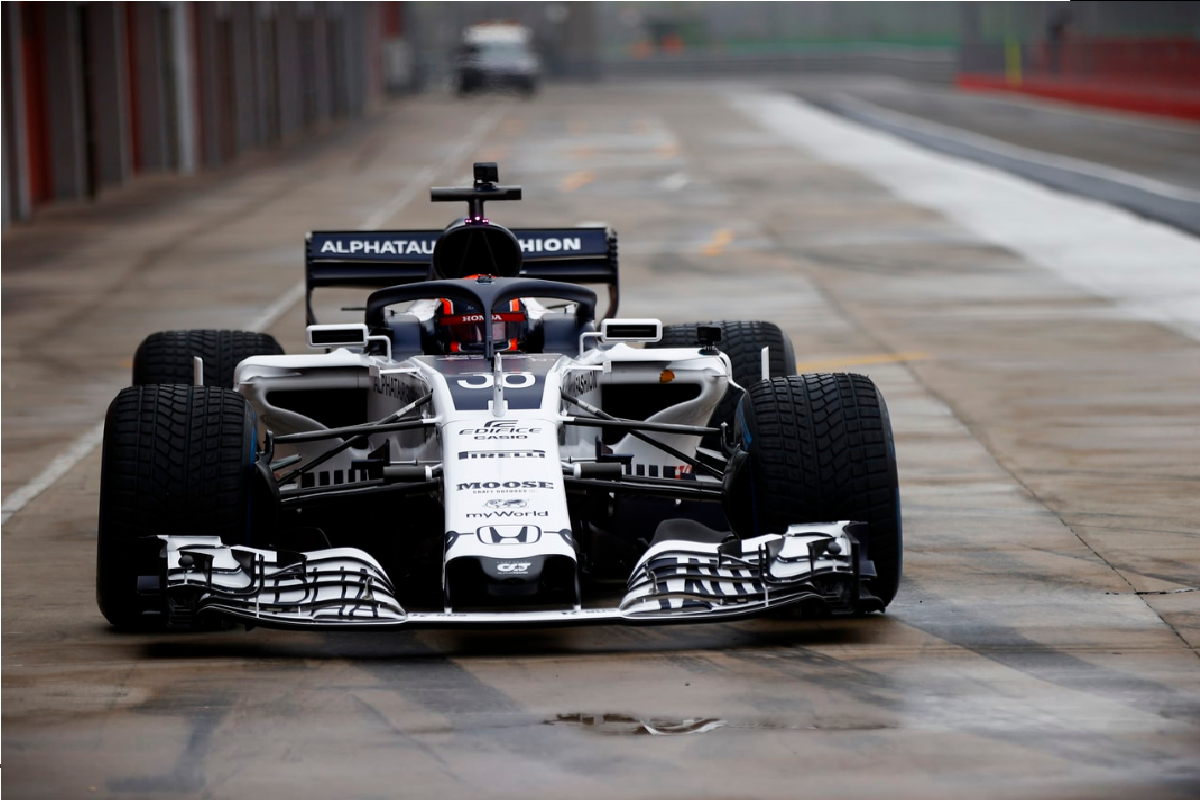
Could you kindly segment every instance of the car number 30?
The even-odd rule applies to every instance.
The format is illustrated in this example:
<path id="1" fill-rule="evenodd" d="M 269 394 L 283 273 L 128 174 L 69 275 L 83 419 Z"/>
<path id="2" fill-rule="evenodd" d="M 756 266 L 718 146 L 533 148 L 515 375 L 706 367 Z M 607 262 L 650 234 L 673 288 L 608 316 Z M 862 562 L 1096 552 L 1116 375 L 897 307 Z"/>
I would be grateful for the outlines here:
<path id="1" fill-rule="evenodd" d="M 536 377 L 533 373 L 519 372 L 515 373 L 502 373 L 501 378 L 501 387 L 506 388 L 518 389 L 532 387 L 536 382 Z M 484 389 L 493 388 L 495 381 L 494 376 L 489 373 L 477 373 L 456 382 L 460 387 L 468 389 Z"/>

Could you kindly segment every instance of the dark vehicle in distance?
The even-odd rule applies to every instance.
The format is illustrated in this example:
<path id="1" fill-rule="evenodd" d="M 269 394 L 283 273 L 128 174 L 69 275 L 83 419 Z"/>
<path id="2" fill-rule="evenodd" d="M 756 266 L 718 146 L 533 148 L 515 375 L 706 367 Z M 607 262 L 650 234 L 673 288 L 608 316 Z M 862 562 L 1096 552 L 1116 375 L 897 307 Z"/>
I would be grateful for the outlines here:
<path id="1" fill-rule="evenodd" d="M 472 26 L 464 30 L 456 71 L 456 89 L 461 96 L 482 89 L 514 89 L 529 96 L 537 92 L 541 76 L 541 63 L 532 46 L 532 35 L 529 29 L 522 25 L 502 23 L 492 23 Z"/>

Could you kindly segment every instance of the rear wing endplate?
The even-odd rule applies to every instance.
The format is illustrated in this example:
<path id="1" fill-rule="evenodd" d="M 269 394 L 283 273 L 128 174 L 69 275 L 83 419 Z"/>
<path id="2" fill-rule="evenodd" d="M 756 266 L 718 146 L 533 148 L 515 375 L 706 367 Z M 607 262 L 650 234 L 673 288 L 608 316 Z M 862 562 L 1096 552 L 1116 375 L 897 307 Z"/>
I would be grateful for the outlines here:
<path id="1" fill-rule="evenodd" d="M 316 324 L 312 301 L 314 289 L 322 287 L 356 287 L 374 289 L 429 280 L 433 248 L 442 230 L 401 230 L 397 231 L 316 231 L 306 235 L 305 267 L 307 324 Z M 538 279 L 583 284 L 604 284 L 609 286 L 609 305 L 605 316 L 614 316 L 619 300 L 617 234 L 609 228 L 597 226 L 556 229 L 511 229 L 521 245 L 523 263 L 519 276 Z"/>

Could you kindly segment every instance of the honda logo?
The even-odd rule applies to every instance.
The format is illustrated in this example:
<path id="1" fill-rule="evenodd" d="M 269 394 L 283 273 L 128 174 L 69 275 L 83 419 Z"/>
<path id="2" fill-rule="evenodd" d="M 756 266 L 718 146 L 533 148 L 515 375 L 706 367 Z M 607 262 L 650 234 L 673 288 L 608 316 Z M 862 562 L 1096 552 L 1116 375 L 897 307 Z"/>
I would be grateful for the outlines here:
<path id="1" fill-rule="evenodd" d="M 477 534 L 482 543 L 495 545 L 512 544 L 528 544 L 536 542 L 540 539 L 541 531 L 540 527 L 529 525 L 499 525 L 497 526 L 487 526 L 478 528 Z"/>

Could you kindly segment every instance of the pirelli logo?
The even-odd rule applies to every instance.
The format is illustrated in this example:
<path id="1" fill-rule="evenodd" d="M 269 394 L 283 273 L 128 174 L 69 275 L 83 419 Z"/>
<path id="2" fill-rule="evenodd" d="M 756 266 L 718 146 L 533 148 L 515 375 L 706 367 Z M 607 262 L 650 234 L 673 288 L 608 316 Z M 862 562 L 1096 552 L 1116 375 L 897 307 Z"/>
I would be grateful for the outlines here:
<path id="1" fill-rule="evenodd" d="M 500 450 L 478 451 L 459 451 L 458 460 L 494 460 L 517 459 L 542 459 L 546 458 L 545 450 L 535 449 L 527 450 Z"/>

